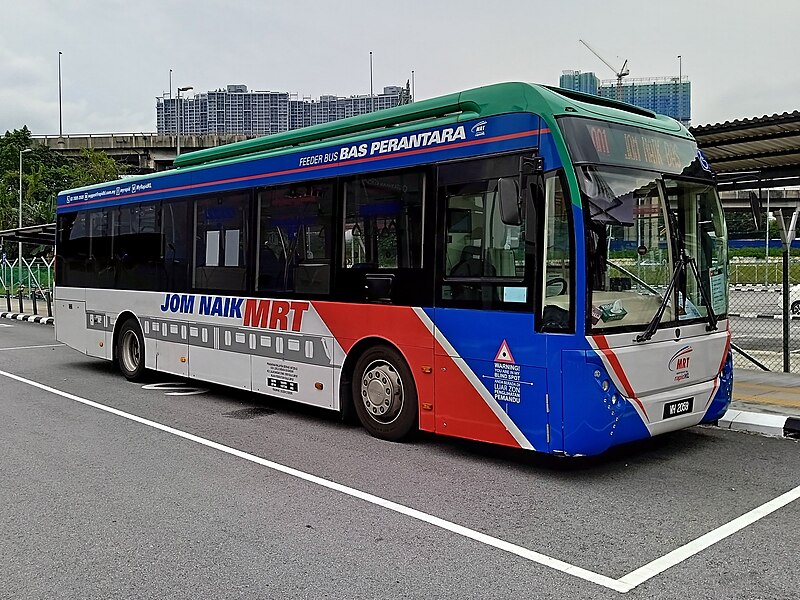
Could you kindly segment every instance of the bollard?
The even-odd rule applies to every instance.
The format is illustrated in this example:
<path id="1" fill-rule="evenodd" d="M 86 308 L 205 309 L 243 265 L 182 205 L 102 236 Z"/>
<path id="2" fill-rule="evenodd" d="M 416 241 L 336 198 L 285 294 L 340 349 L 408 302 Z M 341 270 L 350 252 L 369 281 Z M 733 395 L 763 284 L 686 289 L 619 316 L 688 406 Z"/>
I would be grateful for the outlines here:
<path id="1" fill-rule="evenodd" d="M 48 318 L 53 316 L 52 311 L 52 303 L 51 292 L 48 290 L 44 292 L 44 293 L 47 305 L 47 314 Z"/>
<path id="2" fill-rule="evenodd" d="M 18 291 L 18 298 L 19 312 L 20 314 L 24 313 L 23 300 L 23 292 L 21 288 Z"/>
<path id="3" fill-rule="evenodd" d="M 32 307 L 33 313 L 34 315 L 38 315 L 37 300 L 35 291 L 32 291 L 31 294 Z"/>
<path id="4" fill-rule="evenodd" d="M 10 289 L 6 289 L 6 296 L 7 312 L 11 313 L 11 294 Z"/>

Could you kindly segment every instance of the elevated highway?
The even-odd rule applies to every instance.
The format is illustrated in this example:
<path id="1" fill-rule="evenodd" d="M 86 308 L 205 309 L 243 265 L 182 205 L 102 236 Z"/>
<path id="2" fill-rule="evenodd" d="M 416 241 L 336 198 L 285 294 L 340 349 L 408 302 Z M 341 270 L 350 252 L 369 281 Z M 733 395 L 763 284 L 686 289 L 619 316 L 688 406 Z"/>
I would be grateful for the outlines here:
<path id="1" fill-rule="evenodd" d="M 139 132 L 140 133 L 112 133 L 32 136 L 34 143 L 47 146 L 51 149 L 67 155 L 80 153 L 82 149 L 91 148 L 103 151 L 115 159 L 130 165 L 134 173 L 143 173 L 165 170 L 170 167 L 177 153 L 177 139 L 175 135 Z M 252 136 L 241 134 L 229 134 L 221 135 L 212 134 L 208 135 L 180 135 L 181 153 L 215 147 L 221 145 L 244 140 Z"/>

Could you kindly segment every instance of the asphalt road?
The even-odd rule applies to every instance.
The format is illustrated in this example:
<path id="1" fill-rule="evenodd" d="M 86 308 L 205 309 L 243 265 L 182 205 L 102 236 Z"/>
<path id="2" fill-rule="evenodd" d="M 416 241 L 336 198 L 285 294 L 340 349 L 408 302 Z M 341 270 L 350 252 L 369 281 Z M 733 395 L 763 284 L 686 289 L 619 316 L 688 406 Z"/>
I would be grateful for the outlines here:
<path id="1" fill-rule="evenodd" d="M 699 427 L 633 445 L 593 460 L 561 460 L 425 435 L 406 445 L 383 442 L 325 412 L 215 387 L 196 395 L 175 396 L 125 381 L 110 365 L 55 344 L 51 326 L 1 322 L 0 352 L 0 598 L 674 598 L 792 598 L 800 587 L 800 499 L 800 442 Z M 787 493 L 781 506 L 766 504 Z"/>

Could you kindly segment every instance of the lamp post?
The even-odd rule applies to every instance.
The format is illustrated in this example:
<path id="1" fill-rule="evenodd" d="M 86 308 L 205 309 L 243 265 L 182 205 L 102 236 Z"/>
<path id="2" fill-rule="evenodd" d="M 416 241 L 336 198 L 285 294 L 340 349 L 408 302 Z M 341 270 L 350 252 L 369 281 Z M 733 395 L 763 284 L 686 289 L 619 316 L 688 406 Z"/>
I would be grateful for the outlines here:
<path id="1" fill-rule="evenodd" d="M 374 112 L 374 106 L 373 83 L 373 53 L 371 50 L 369 54 L 370 58 L 370 112 Z"/>
<path id="2" fill-rule="evenodd" d="M 20 150 L 19 155 L 19 202 L 18 223 L 18 227 L 22 229 L 22 220 L 23 200 L 22 189 L 22 155 L 33 151 L 29 148 Z M 19 285 L 21 285 L 23 276 L 22 263 L 22 242 L 18 241 L 18 263 Z"/>
<path id="3" fill-rule="evenodd" d="M 58 53 L 58 83 L 59 105 L 59 138 L 63 138 L 62 112 L 62 96 L 61 73 L 61 57 L 62 53 L 60 50 Z"/>
<path id="4" fill-rule="evenodd" d="M 181 123 L 181 114 L 182 110 L 181 101 L 181 92 L 192 90 L 194 88 L 191 86 L 184 87 L 177 87 L 177 126 L 176 145 L 177 147 L 176 152 L 176 156 L 180 156 L 180 145 Z"/>
<path id="5" fill-rule="evenodd" d="M 678 95 L 679 107 L 678 111 L 679 115 L 679 120 L 682 124 L 683 120 L 682 99 L 682 56 L 678 55 L 677 57 L 679 61 L 679 70 L 678 91 Z"/>

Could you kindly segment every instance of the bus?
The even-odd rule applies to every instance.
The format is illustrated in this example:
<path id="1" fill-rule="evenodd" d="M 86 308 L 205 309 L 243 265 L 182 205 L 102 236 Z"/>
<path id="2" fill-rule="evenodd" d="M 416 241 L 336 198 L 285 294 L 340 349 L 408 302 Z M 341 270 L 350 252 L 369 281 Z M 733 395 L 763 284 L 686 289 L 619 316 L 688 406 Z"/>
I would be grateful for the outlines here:
<path id="1" fill-rule="evenodd" d="M 732 393 L 726 228 L 712 172 L 688 131 L 677 121 L 630 105 L 547 86 L 511 82 L 487 86 L 346 119 L 177 156 L 172 170 L 61 192 L 57 200 L 55 318 L 57 340 L 92 357 L 114 361 L 127 379 L 137 380 L 148 370 L 229 386 L 325 408 L 358 422 L 373 436 L 398 442 L 417 430 L 565 456 L 600 454 L 614 446 L 718 419 L 728 407 Z"/>

